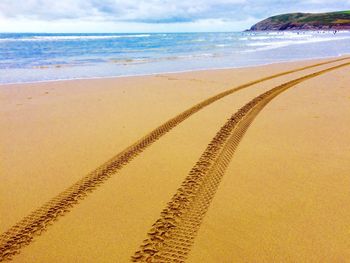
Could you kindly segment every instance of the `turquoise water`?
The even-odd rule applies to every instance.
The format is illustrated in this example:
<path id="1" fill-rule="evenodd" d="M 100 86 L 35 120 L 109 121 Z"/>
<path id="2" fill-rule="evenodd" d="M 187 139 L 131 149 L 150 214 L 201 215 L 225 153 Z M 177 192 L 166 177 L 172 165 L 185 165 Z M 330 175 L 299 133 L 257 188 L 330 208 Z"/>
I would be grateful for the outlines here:
<path id="1" fill-rule="evenodd" d="M 248 32 L 222 33 L 170 33 L 148 34 L 144 33 L 134 34 L 0 34 L 0 83 L 12 83 L 31 82 L 66 79 L 124 76 L 207 69 L 240 67 L 265 64 L 277 62 L 313 58 L 336 56 L 350 53 L 350 32 L 323 32 L 264 32 L 260 33 Z"/>

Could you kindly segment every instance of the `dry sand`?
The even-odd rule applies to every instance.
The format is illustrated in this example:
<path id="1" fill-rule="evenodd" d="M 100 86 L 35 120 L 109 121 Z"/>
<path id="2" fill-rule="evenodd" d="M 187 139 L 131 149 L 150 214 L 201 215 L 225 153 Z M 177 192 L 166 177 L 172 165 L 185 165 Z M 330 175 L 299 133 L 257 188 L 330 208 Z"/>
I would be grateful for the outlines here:
<path id="1" fill-rule="evenodd" d="M 350 213 L 346 207 L 349 202 L 350 140 L 350 80 L 349 67 L 343 67 L 303 82 L 278 96 L 261 111 L 244 136 L 235 153 L 203 221 L 188 258 L 188 262 L 346 262 L 350 255 L 349 221 Z M 197 103 L 220 92 L 259 78 L 323 61 L 317 60 L 239 69 L 206 71 L 128 78 L 66 81 L 46 83 L 1 86 L 1 136 L 0 233 L 4 232 L 31 212 L 155 128 L 176 115 Z M 57 221 L 13 258 L 13 262 L 128 262 L 150 229 L 216 133 L 229 117 L 250 100 L 271 88 L 291 80 L 347 61 L 340 61 L 324 65 L 268 80 L 227 96 L 202 109 L 179 124 L 140 154 Z"/>

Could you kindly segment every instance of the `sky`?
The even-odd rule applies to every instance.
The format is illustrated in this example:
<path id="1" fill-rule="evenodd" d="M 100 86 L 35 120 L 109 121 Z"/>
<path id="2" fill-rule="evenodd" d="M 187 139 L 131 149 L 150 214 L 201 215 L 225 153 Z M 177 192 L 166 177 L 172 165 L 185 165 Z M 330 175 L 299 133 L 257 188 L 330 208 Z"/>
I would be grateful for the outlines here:
<path id="1" fill-rule="evenodd" d="M 255 23 L 272 15 L 293 12 L 320 12 L 344 10 L 350 10 L 350 0 L 0 0 L 0 32 L 84 32 L 89 33 L 118 32 L 122 33 L 139 32 L 224 32 L 241 31 L 249 28 Z"/>

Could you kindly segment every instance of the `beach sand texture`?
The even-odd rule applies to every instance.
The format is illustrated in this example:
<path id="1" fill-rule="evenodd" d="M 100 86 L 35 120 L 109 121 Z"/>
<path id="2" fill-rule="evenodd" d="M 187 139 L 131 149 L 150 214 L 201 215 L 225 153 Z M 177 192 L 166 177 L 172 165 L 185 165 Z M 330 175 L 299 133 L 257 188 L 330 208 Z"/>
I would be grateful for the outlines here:
<path id="1" fill-rule="evenodd" d="M 348 58 L 343 57 L 334 59 L 285 63 L 249 68 L 205 71 L 126 78 L 67 81 L 1 86 L 1 198 L 0 245 L 1 259 L 6 260 L 14 253 L 13 262 L 121 262 L 154 260 L 149 262 L 176 261 L 201 262 L 347 262 L 349 255 L 348 221 L 350 213 L 345 210 L 350 197 L 347 190 L 348 186 L 350 142 L 349 109 L 350 95 Z"/>

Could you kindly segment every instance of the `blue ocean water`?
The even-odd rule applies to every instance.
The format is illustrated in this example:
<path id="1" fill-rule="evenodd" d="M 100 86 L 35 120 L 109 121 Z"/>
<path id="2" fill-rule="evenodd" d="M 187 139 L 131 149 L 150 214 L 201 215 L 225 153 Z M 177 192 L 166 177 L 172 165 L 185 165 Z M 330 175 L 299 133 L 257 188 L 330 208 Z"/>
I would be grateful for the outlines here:
<path id="1" fill-rule="evenodd" d="M 31 82 L 66 79 L 124 76 L 207 69 L 240 67 L 265 64 L 284 61 L 335 56 L 350 54 L 350 31 L 341 31 L 336 33 L 319 31 L 320 32 L 265 32 L 199 33 L 105 34 L 42 34 L 30 33 L 20 34 L 14 33 L 8 34 L 0 33 L 0 83 L 12 83 Z"/>

